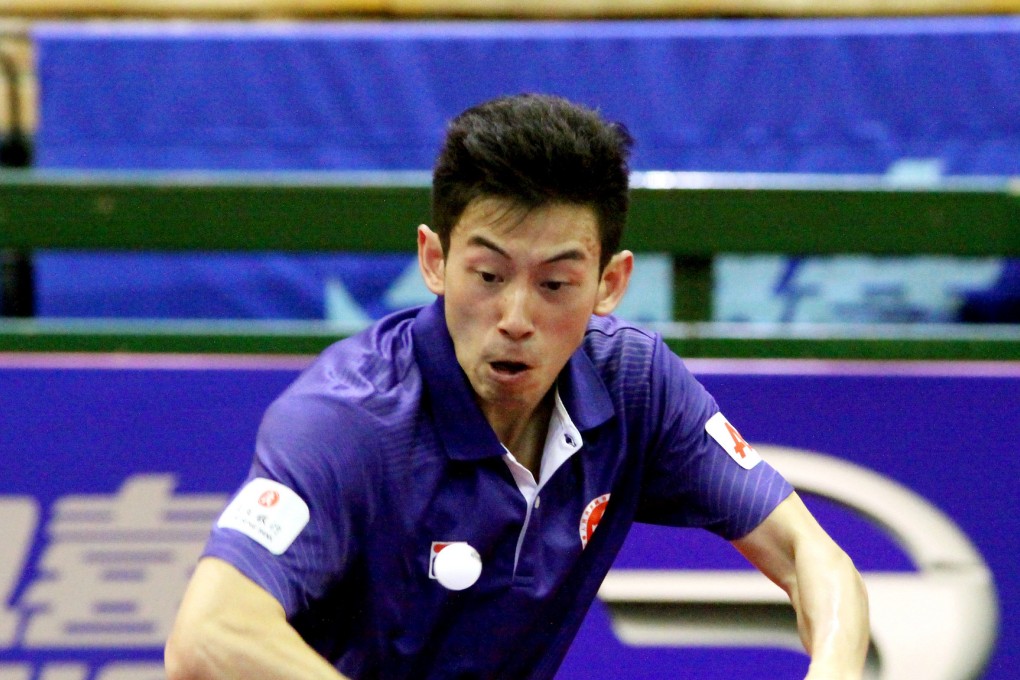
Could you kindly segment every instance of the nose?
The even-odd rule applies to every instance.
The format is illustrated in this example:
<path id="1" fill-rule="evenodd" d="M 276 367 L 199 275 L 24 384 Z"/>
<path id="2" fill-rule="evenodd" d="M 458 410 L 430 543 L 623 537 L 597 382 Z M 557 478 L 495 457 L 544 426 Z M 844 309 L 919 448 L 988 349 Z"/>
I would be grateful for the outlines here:
<path id="1" fill-rule="evenodd" d="M 503 292 L 499 328 L 501 334 L 513 340 L 520 340 L 529 337 L 534 331 L 529 293 L 525 286 L 507 286 Z"/>

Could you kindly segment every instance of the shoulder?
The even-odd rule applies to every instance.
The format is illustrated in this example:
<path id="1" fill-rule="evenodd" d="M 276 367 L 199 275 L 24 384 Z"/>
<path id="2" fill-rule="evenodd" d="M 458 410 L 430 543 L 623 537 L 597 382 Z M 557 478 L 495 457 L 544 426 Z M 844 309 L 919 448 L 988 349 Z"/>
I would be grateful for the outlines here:
<path id="1" fill-rule="evenodd" d="M 599 369 L 623 366 L 639 367 L 652 361 L 653 356 L 663 344 L 659 335 L 613 316 L 599 317 L 593 316 L 586 331 L 581 347 Z"/>
<path id="2" fill-rule="evenodd" d="M 631 408 L 640 407 L 658 427 L 666 423 L 688 423 L 706 420 L 716 408 L 714 400 L 692 374 L 682 359 L 664 341 L 661 335 L 617 318 L 610 316 L 593 318 L 589 325 L 582 347 L 614 400 Z"/>
<path id="3" fill-rule="evenodd" d="M 421 378 L 414 356 L 410 329 L 414 319 L 414 309 L 385 318 L 360 333 L 335 343 L 322 352 L 267 409 L 259 433 L 259 439 L 263 452 L 279 451 L 289 457 L 315 457 L 326 458 L 338 464 L 353 457 L 364 458 L 365 452 L 376 449 L 368 444 L 377 441 L 384 433 L 411 427 L 420 406 Z"/>
<path id="4" fill-rule="evenodd" d="M 358 411 L 392 413 L 394 404 L 390 401 L 410 392 L 420 380 L 415 359 L 411 329 L 414 323 L 416 310 L 406 310 L 384 318 L 361 332 L 337 342 L 325 349 L 317 358 L 284 393 L 280 398 L 309 399 L 331 405 L 348 414 Z"/>
<path id="5" fill-rule="evenodd" d="M 327 391 L 349 402 L 369 392 L 386 392 L 402 382 L 415 367 L 412 330 L 418 309 L 409 309 L 385 317 L 358 333 L 335 343 L 324 350 L 295 384 L 296 390 Z"/>
<path id="6" fill-rule="evenodd" d="M 664 342 L 661 335 L 612 316 L 591 318 L 581 349 L 589 358 L 608 389 L 648 393 L 686 373 L 683 362 Z"/>
<path id="7" fill-rule="evenodd" d="M 587 329 L 582 348 L 602 374 L 615 372 L 621 378 L 642 378 L 665 386 L 683 384 L 694 379 L 684 361 L 664 340 L 661 334 L 611 316 L 603 317 L 593 317 Z"/>

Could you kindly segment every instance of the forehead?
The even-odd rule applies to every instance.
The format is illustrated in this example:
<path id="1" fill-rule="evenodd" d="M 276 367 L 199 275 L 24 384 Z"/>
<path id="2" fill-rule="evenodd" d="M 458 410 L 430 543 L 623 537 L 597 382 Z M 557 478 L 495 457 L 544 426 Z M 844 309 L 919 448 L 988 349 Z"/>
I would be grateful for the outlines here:
<path id="1" fill-rule="evenodd" d="M 599 232 L 597 218 L 593 209 L 586 205 L 563 203 L 551 203 L 535 207 L 527 207 L 508 199 L 493 197 L 484 197 L 472 201 L 465 209 L 451 232 L 451 246 L 455 243 L 469 244 L 476 243 L 480 236 L 500 242 L 515 242 L 526 243 L 535 248 L 553 248 L 565 246 L 583 247 L 597 257 L 599 250 Z"/>

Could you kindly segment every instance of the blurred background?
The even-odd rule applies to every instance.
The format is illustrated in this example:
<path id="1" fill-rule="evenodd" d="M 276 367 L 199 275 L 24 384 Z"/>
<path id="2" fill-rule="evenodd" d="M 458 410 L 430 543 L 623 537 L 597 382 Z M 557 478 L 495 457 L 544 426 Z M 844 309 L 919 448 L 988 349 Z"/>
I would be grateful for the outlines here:
<path id="1" fill-rule="evenodd" d="M 6 0 L 2 11 L 4 165 L 50 171 L 399 172 L 415 178 L 378 179 L 383 183 L 425 183 L 446 119 L 469 104 L 500 94 L 536 89 L 572 96 L 629 125 L 638 139 L 633 165 L 636 172 L 679 173 L 665 182 L 678 188 L 771 186 L 782 173 L 786 187 L 812 187 L 795 176 L 825 174 L 834 189 L 1004 191 L 1020 165 L 1020 97 L 1015 66 L 1016 22 L 1007 13 L 1009 3 L 914 3 L 909 7 L 845 0 L 809 10 L 794 2 L 677 2 L 529 4 L 297 2 L 102 2 Z M 636 289 L 621 314 L 638 321 L 886 323 L 1017 323 L 1020 274 L 1002 244 L 960 243 L 964 236 L 936 233 L 958 227 L 924 213 L 934 209 L 917 203 L 913 228 L 923 235 L 890 249 L 870 232 L 903 228 L 862 214 L 840 225 L 858 252 L 829 252 L 841 246 L 810 238 L 804 203 L 776 202 L 751 226 L 763 241 L 727 254 L 689 242 L 684 272 L 705 288 L 691 307 L 676 299 L 675 270 L 668 253 L 642 252 Z M 426 298 L 408 253 L 292 252 L 280 238 L 270 253 L 200 252 L 193 225 L 161 252 L 136 252 L 160 245 L 156 238 L 101 252 L 42 247 L 6 249 L 3 315 L 43 317 L 311 319 L 357 324 Z M 106 196 L 107 225 L 62 214 L 66 229 L 95 232 L 132 219 L 117 193 Z M 700 216 L 684 236 L 690 241 L 727 227 Z M 344 221 L 342 215 L 316 214 L 304 230 L 324 230 Z M 11 213 L 3 223 L 9 245 L 28 218 Z M 655 220 L 691 222 L 696 216 L 666 212 Z"/>
<path id="2" fill-rule="evenodd" d="M 1020 616 L 1006 604 L 1020 595 L 1012 557 L 1020 548 L 1007 455 L 1020 431 L 1020 8 L 1019 0 L 827 0 L 560 0 L 0 0 L 0 513 L 6 518 L 0 567 L 0 680 L 146 680 L 162 676 L 159 654 L 179 593 L 219 507 L 243 476 L 262 409 L 323 346 L 394 310 L 428 302 L 413 253 L 415 226 L 428 220 L 428 177 L 448 119 L 485 98 L 528 91 L 553 92 L 597 108 L 635 135 L 633 212 L 624 245 L 639 255 L 634 282 L 619 315 L 661 331 L 753 442 L 831 457 L 867 469 L 860 486 L 890 502 L 871 507 L 868 494 L 830 488 L 818 481 L 846 471 L 794 462 L 790 474 L 814 491 L 813 508 L 874 579 L 878 631 L 869 671 L 872 678 L 1011 678 L 1020 659 Z M 648 614 L 625 588 L 609 591 L 594 608 L 560 677 L 610 673 L 624 677 L 803 677 L 805 659 L 781 614 L 764 633 L 752 624 L 775 604 L 773 592 L 726 609 L 726 581 L 702 603 L 678 590 L 691 570 L 731 572 L 744 566 L 715 544 L 638 527 L 614 574 L 649 568 L 677 576 L 661 596 L 692 616 L 694 634 L 623 626 Z"/>

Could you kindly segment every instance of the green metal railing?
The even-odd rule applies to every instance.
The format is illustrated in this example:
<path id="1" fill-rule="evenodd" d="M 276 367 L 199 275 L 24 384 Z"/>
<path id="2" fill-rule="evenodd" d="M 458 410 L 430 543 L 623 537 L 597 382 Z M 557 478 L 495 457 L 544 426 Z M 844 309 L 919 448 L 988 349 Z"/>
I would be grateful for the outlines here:
<path id="1" fill-rule="evenodd" d="M 414 248 L 414 227 L 429 220 L 429 178 L 422 173 L 72 173 L 10 170 L 0 172 L 0 246 L 16 248 L 81 248 L 127 250 L 161 250 L 400 251 Z M 933 186 L 894 185 L 880 177 L 685 173 L 636 173 L 626 247 L 693 257 L 725 252 L 839 253 L 993 255 L 1020 255 L 1020 181 L 1003 178 L 950 179 Z"/>
<path id="2" fill-rule="evenodd" d="M 1020 181 L 1007 178 L 949 178 L 935 185 L 903 185 L 879 177 L 635 172 L 631 217 L 624 243 L 631 250 L 670 253 L 675 261 L 675 318 L 691 323 L 665 329 L 671 343 L 686 356 L 770 356 L 927 359 L 968 358 L 981 359 L 1020 358 L 1020 330 L 951 327 L 922 331 L 884 327 L 848 335 L 836 328 L 805 333 L 792 328 L 746 329 L 741 336 L 704 322 L 710 316 L 711 258 L 715 253 L 741 253 L 1020 256 Z M 415 246 L 415 227 L 429 218 L 428 173 L 85 173 L 0 170 L 0 247 L 19 254 L 47 248 L 134 251 L 408 251 Z M 349 331 L 322 324 L 67 321 L 27 319 L 0 322 L 0 351 L 161 351 L 313 353 Z"/>

